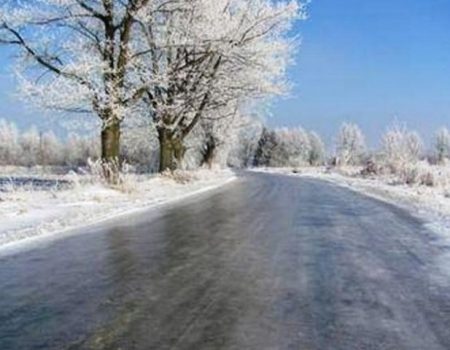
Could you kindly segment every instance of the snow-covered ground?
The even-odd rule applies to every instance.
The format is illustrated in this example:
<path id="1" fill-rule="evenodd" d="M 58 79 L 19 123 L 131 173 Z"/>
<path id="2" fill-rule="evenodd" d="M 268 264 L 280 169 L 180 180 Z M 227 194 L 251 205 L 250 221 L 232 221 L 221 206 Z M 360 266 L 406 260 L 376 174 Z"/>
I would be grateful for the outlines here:
<path id="1" fill-rule="evenodd" d="M 255 171 L 260 171 L 278 173 L 293 176 L 303 176 L 319 178 L 363 193 L 377 198 L 403 207 L 422 217 L 426 217 L 431 220 L 438 221 L 450 230 L 450 187 L 444 186 L 431 187 L 422 185 L 409 185 L 396 183 L 392 177 L 386 176 L 376 176 L 368 177 L 358 176 L 362 168 L 354 167 L 350 167 L 338 170 L 332 170 L 321 167 L 313 168 L 309 167 L 292 169 L 293 168 L 272 169 L 268 168 L 260 169 L 255 169 Z"/>
<path id="2" fill-rule="evenodd" d="M 179 200 L 223 185 L 235 179 L 235 176 L 231 170 L 215 171 L 202 170 L 182 173 L 176 178 L 164 175 L 129 175 L 126 182 L 121 188 L 113 189 L 94 180 L 86 180 L 87 175 L 44 175 L 45 171 L 38 169 L 31 171 L 9 168 L 2 168 L 0 174 L 0 247 L 3 248 L 28 241 L 49 237 L 65 231 L 93 224 L 173 201 Z"/>
<path id="3" fill-rule="evenodd" d="M 292 168 L 272 169 L 268 168 L 260 169 L 254 169 L 254 171 L 259 171 L 284 174 L 290 176 L 311 177 L 320 179 L 331 182 L 337 185 L 346 187 L 364 194 L 399 206 L 407 210 L 424 221 L 426 226 L 438 234 L 436 243 L 444 247 L 450 247 L 450 185 L 441 185 L 433 187 L 421 185 L 413 185 L 399 184 L 393 177 L 387 176 L 378 176 L 366 177 L 360 176 L 361 167 L 349 167 L 336 170 L 319 167 L 315 168 L 307 167 L 304 168 Z M 445 262 L 447 271 L 450 273 L 450 253 Z"/>
<path id="4" fill-rule="evenodd" d="M 389 176 L 363 177 L 359 175 L 362 168 L 354 167 L 337 170 L 333 170 L 322 167 L 313 168 L 308 167 L 304 168 L 296 168 L 294 172 L 292 168 L 275 169 L 266 168 L 253 170 L 299 177 L 310 177 L 325 180 L 375 198 L 401 207 L 423 220 L 425 226 L 435 233 L 433 244 L 442 248 L 442 253 L 435 257 L 437 265 L 446 279 L 450 278 L 450 187 L 446 185 L 431 187 L 420 185 L 412 185 L 398 184 L 394 178 Z"/>

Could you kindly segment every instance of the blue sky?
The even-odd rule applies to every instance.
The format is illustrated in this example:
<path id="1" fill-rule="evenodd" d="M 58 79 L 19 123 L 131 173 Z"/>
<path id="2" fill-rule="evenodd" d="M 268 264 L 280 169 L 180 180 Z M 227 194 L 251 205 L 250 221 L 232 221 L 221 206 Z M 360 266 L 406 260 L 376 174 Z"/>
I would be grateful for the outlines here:
<path id="1" fill-rule="evenodd" d="M 288 100 L 281 100 L 274 105 L 273 116 L 269 120 L 270 125 L 302 125 L 316 130 L 329 139 L 343 120 L 359 123 L 373 144 L 378 137 L 395 118 L 427 135 L 432 135 L 435 129 L 445 124 L 450 127 L 450 0 L 312 0 L 309 6 L 309 20 L 298 25 L 296 29 L 302 36 L 302 44 L 295 67 L 290 70 L 290 76 L 295 85 L 292 95 Z"/>
<path id="2" fill-rule="evenodd" d="M 375 143 L 379 136 L 395 118 L 420 131 L 424 137 L 431 135 L 439 126 L 450 124 L 450 0 L 313 0 L 308 7 L 309 19 L 299 24 L 295 29 L 302 37 L 302 45 L 297 58 L 297 64 L 288 72 L 294 87 L 290 97 L 275 102 L 268 123 L 272 126 L 301 126 L 319 131 L 329 142 L 342 121 L 350 121 L 358 123 L 368 136 L 371 143 Z M 0 118 L 13 119 L 22 127 L 35 123 L 42 124 L 43 118 L 31 108 L 24 107 L 21 102 L 13 98 L 14 82 L 8 75 L 8 68 L 11 56 L 4 47 L 0 47 Z"/>

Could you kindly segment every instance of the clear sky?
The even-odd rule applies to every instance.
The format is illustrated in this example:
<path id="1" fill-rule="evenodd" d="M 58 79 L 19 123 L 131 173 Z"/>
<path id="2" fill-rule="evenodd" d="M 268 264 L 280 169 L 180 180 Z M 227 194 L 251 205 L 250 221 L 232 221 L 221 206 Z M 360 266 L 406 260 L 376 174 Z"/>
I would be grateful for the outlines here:
<path id="1" fill-rule="evenodd" d="M 344 120 L 358 123 L 373 143 L 389 124 L 396 118 L 426 135 L 432 135 L 435 129 L 445 124 L 450 127 L 450 0 L 312 0 L 309 6 L 309 18 L 306 22 L 300 23 L 296 29 L 302 36 L 302 44 L 295 67 L 289 72 L 295 87 L 290 99 L 277 102 L 274 106 L 273 115 L 269 120 L 270 125 L 300 125 L 317 130 L 327 138 L 331 137 L 338 126 Z"/>
<path id="2" fill-rule="evenodd" d="M 420 131 L 424 137 L 431 135 L 439 127 L 443 125 L 450 127 L 450 0 L 312 0 L 309 6 L 309 20 L 299 23 L 295 30 L 302 36 L 302 45 L 297 58 L 297 63 L 289 72 L 294 88 L 290 97 L 274 103 L 268 123 L 272 126 L 301 126 L 319 131 L 329 142 L 342 121 L 350 121 L 358 123 L 367 135 L 371 143 L 375 143 L 378 137 L 395 118 Z M 22 106 L 20 102 L 11 97 L 14 91 L 14 83 L 7 73 L 9 62 L 11 57 L 4 47 L 0 47 L 0 116 L 15 120 L 23 127 L 33 122 L 41 124 L 40 114 Z"/>

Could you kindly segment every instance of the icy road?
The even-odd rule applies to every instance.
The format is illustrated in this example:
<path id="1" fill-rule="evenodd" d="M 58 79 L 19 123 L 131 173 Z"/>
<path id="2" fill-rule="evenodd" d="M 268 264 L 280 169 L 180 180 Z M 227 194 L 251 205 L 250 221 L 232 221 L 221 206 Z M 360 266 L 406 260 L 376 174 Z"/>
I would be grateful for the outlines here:
<path id="1" fill-rule="evenodd" d="M 244 174 L 241 179 L 218 190 L 147 214 L 119 220 L 108 227 L 91 228 L 86 234 L 66 237 L 25 251 L 0 255 L 0 349 L 159 349 L 224 349 L 363 350 L 367 349 L 394 350 L 450 350 L 450 273 L 442 258 L 449 248 L 433 244 L 434 233 L 427 230 L 422 223 L 403 210 L 322 181 L 261 174 Z"/>

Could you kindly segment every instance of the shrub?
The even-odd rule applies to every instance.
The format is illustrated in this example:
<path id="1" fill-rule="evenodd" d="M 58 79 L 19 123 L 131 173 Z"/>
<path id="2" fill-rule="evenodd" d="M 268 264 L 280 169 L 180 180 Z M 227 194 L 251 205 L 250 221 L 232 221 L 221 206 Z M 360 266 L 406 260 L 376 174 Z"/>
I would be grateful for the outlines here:
<path id="1" fill-rule="evenodd" d="M 423 144 L 418 133 L 399 126 L 395 123 L 384 135 L 382 141 L 382 157 L 385 164 L 393 174 L 402 173 L 402 176 L 411 171 L 415 164 L 419 161 L 422 154 Z M 406 177 L 411 178 L 412 174 Z"/>

